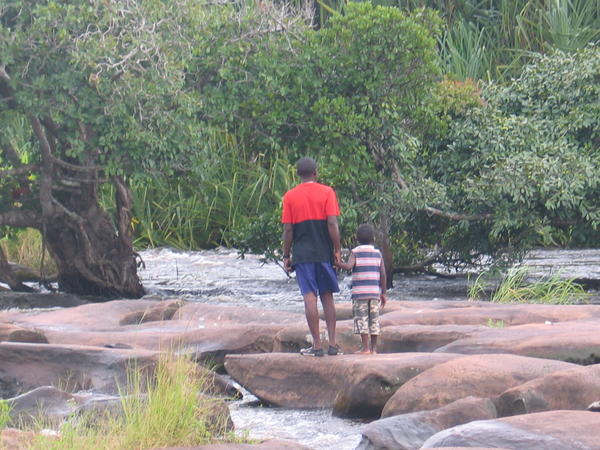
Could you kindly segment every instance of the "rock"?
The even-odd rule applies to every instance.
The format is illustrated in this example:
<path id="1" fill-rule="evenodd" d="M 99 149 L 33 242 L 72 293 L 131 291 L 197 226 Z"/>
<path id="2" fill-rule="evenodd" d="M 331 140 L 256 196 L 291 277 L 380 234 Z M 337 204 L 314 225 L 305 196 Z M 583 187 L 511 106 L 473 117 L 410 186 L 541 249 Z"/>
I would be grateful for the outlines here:
<path id="1" fill-rule="evenodd" d="M 427 309 L 410 311 L 402 310 L 391 312 L 381 317 L 381 326 L 404 325 L 410 324 L 429 325 L 456 324 L 469 325 L 486 325 L 489 321 L 500 322 L 506 326 L 536 323 L 543 324 L 547 321 L 553 322 L 592 320 L 600 317 L 600 305 L 552 305 L 518 304 L 504 305 L 490 304 L 483 306 L 481 302 L 468 307 L 456 308 L 447 308 L 442 311 L 435 309 L 435 302 Z"/>
<path id="2" fill-rule="evenodd" d="M 160 305 L 162 302 L 154 300 L 117 300 L 100 303 L 92 303 L 79 306 L 45 312 L 33 314 L 25 312 L 12 317 L 16 324 L 26 323 L 34 325 L 41 329 L 48 327 L 52 329 L 59 327 L 63 330 L 71 329 L 82 330 L 109 330 L 114 329 L 120 326 L 120 321 L 127 315 L 131 313 L 145 311 L 150 308 Z"/>
<path id="3" fill-rule="evenodd" d="M 215 436 L 222 436 L 234 430 L 234 426 L 228 405 L 221 399 L 220 399 L 199 394 L 199 401 L 203 403 L 203 418 L 208 432 Z"/>
<path id="4" fill-rule="evenodd" d="M 231 399 L 236 398 L 241 398 L 242 396 L 241 392 L 234 386 L 233 382 L 228 379 L 224 376 L 206 368 L 201 366 L 196 366 L 195 373 L 196 377 L 202 380 L 203 392 L 208 395 L 217 396 L 223 396 Z"/>
<path id="5" fill-rule="evenodd" d="M 310 448 L 295 442 L 277 439 L 269 439 L 257 444 L 236 444 L 232 443 L 210 444 L 193 447 L 172 447 L 154 450 L 310 450 Z"/>
<path id="6" fill-rule="evenodd" d="M 495 448 L 560 450 L 571 449 L 599 449 L 598 429 L 600 429 L 600 414 L 587 411 L 576 411 L 560 410 L 514 416 L 500 419 L 476 421 L 439 432 L 430 438 L 424 443 L 422 448 L 449 447 L 455 446 L 460 447 L 486 446 Z"/>
<path id="7" fill-rule="evenodd" d="M 452 359 L 437 359 L 438 355 L 421 353 L 364 355 L 347 355 L 317 358 L 285 353 L 273 353 L 257 355 L 227 355 L 225 362 L 225 369 L 234 379 L 262 400 L 272 405 L 299 408 L 327 408 L 334 407 L 334 414 L 349 417 L 377 417 L 386 401 L 399 386 L 428 368 Z"/>
<path id="8" fill-rule="evenodd" d="M 8 323 L 0 323 L 0 341 L 17 342 L 44 343 L 48 343 L 48 341 L 44 334 L 37 330 L 24 328 Z"/>
<path id="9" fill-rule="evenodd" d="M 587 409 L 590 411 L 595 412 L 600 412 L 600 401 L 597 401 L 589 405 Z"/>
<path id="10" fill-rule="evenodd" d="M 363 429 L 362 439 L 356 450 L 382 450 L 386 449 L 403 450 L 411 450 L 420 448 L 427 438 L 444 429 L 476 420 L 496 418 L 496 409 L 491 400 L 473 397 L 466 397 L 435 410 L 424 411 L 394 416 L 372 422 Z"/>
<path id="11" fill-rule="evenodd" d="M 312 345 L 312 338 L 307 325 L 305 320 L 303 323 L 295 325 L 288 325 L 275 335 L 273 352 L 286 353 L 299 353 L 301 349 Z M 336 328 L 336 337 L 337 343 L 345 354 L 349 354 L 358 350 L 361 345 L 360 336 L 353 333 L 353 321 L 337 321 Z M 328 338 L 325 322 L 320 321 L 320 332 L 324 347 L 327 350 Z"/>
<path id="12" fill-rule="evenodd" d="M 505 354 L 495 354 L 491 355 L 478 355 L 455 358 L 447 362 L 437 365 L 415 377 L 399 388 L 385 405 L 382 416 L 387 417 L 394 415 L 438 408 L 459 399 L 469 396 L 487 398 L 498 395 L 510 388 L 547 374 L 576 367 L 575 365 L 563 362 Z"/>
<path id="13" fill-rule="evenodd" d="M 93 410 L 96 413 L 103 411 L 109 411 L 119 415 L 122 411 L 121 397 L 89 393 L 83 394 L 72 394 L 51 386 L 43 386 L 11 399 L 6 400 L 10 407 L 11 422 L 19 425 L 40 423 L 40 421 L 45 424 L 50 423 L 59 424 L 62 420 L 75 414 Z"/>
<path id="14" fill-rule="evenodd" d="M 349 320 L 353 319 L 352 302 L 340 302 L 335 304 L 336 312 L 336 318 L 338 322 L 340 321 Z M 402 302 L 393 300 L 388 300 L 384 309 L 380 310 L 380 315 L 399 310 L 407 310 L 406 302 Z M 324 320 L 323 310 L 320 310 L 320 318 Z"/>
<path id="15" fill-rule="evenodd" d="M 551 410 L 584 410 L 588 407 L 590 400 L 598 396 L 600 392 L 600 364 L 591 366 L 574 368 L 568 370 L 555 372 L 533 380 L 519 386 L 510 389 L 501 394 L 495 401 L 499 417 Z"/>
<path id="16" fill-rule="evenodd" d="M 215 326 L 219 327 L 228 324 L 264 324 L 291 325 L 305 322 L 305 318 L 304 314 L 295 313 L 258 308 L 225 306 L 200 303 L 188 303 L 177 311 L 173 319 L 201 324 L 206 327 Z"/>
<path id="17" fill-rule="evenodd" d="M 0 310 L 3 310 L 16 308 L 21 309 L 42 308 L 65 307 L 72 307 L 90 303 L 93 299 L 78 297 L 72 294 L 58 293 L 25 293 L 8 291 L 0 293 Z"/>
<path id="18" fill-rule="evenodd" d="M 532 324 L 496 329 L 492 328 L 455 341 L 436 350 L 436 352 L 443 352 L 473 354 L 496 353 L 510 353 L 528 356 L 572 362 L 579 364 L 593 364 L 600 363 L 600 334 L 598 330 L 600 326 L 600 320 L 588 320 L 584 321 L 572 321 L 544 324 Z"/>
<path id="19" fill-rule="evenodd" d="M 436 349 L 459 339 L 471 336 L 475 333 L 487 330 L 487 327 L 480 325 L 415 325 L 387 326 L 382 329 L 378 351 L 382 353 L 411 352 L 430 352 Z"/>
<path id="20" fill-rule="evenodd" d="M 133 363 L 139 371 L 148 373 L 155 365 L 157 358 L 157 352 L 142 350 L 119 350 L 70 345 L 14 343 L 2 342 L 0 346 L 0 398 L 8 398 L 38 387 L 50 385 L 58 386 L 67 391 L 75 391 L 93 389 L 98 393 L 117 394 L 119 385 L 124 388 L 127 384 L 127 370 Z"/>
<path id="21" fill-rule="evenodd" d="M 155 321 L 159 321 L 170 320 L 181 306 L 183 306 L 185 302 L 178 300 L 173 301 L 168 301 L 162 302 L 158 305 L 150 307 L 142 311 L 136 311 L 126 314 L 119 322 L 120 325 L 131 325 Z"/>

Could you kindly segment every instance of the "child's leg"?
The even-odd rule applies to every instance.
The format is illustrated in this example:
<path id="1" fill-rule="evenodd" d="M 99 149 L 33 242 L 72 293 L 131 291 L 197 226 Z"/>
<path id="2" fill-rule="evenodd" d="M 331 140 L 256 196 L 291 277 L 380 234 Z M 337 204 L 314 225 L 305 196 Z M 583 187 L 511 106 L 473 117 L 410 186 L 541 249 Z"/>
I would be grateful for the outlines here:
<path id="1" fill-rule="evenodd" d="M 365 354 L 369 353 L 369 337 L 368 314 L 368 301 L 353 299 L 352 302 L 353 306 L 354 326 L 354 333 L 360 335 L 362 344 L 361 349 L 355 353 L 361 354 Z"/>
<path id="2" fill-rule="evenodd" d="M 379 333 L 380 335 L 379 312 L 379 299 L 373 299 L 368 301 L 369 315 L 369 321 L 370 347 L 370 351 L 373 355 L 377 353 L 376 349 L 378 338 Z"/>
<path id="3" fill-rule="evenodd" d="M 377 353 L 376 349 L 378 337 L 378 335 L 371 335 L 370 338 L 370 350 L 371 354 L 375 354 Z"/>
<path id="4" fill-rule="evenodd" d="M 360 334 L 362 343 L 362 348 L 358 351 L 354 353 L 358 354 L 368 354 L 370 353 L 369 346 L 369 335 L 367 334 Z"/>

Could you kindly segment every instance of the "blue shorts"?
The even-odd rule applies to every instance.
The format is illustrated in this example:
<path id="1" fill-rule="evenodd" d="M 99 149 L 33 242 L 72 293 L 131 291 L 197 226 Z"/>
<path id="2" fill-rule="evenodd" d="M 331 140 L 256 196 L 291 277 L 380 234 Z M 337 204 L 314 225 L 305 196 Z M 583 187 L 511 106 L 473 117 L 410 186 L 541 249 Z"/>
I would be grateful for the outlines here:
<path id="1" fill-rule="evenodd" d="M 302 295 L 312 292 L 316 295 L 320 295 L 328 291 L 333 292 L 339 292 L 338 279 L 331 263 L 327 262 L 319 262 L 317 263 L 298 263 L 294 265 L 296 276 Z"/>

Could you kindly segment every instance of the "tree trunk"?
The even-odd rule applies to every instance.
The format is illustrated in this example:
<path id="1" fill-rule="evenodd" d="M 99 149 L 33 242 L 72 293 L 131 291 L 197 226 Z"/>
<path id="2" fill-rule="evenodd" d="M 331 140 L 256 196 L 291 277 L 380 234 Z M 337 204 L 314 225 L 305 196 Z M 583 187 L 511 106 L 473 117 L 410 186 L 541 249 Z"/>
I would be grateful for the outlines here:
<path id="1" fill-rule="evenodd" d="M 120 179 L 115 184 L 117 188 L 117 204 L 119 212 L 119 230 L 116 230 L 109 216 L 99 205 L 95 187 L 91 185 L 83 186 L 76 192 L 65 194 L 58 199 L 59 203 L 50 220 L 46 220 L 42 229 L 49 251 L 58 266 L 58 283 L 61 290 L 75 294 L 99 296 L 109 298 L 139 298 L 145 293 L 137 275 L 137 267 L 131 243 L 130 220 L 129 212 L 131 205 L 130 191 Z M 127 225 L 123 226 L 125 220 Z"/>
<path id="2" fill-rule="evenodd" d="M 386 274 L 387 288 L 393 288 L 393 276 L 394 272 L 393 267 L 393 255 L 389 239 L 389 230 L 390 232 L 389 219 L 386 212 L 382 212 L 379 218 L 379 222 L 377 226 L 376 239 L 376 244 L 381 251 L 386 270 Z"/>
<path id="3" fill-rule="evenodd" d="M 6 283 L 13 291 L 31 292 L 34 290 L 28 286 L 23 284 L 17 277 L 13 272 L 12 268 L 8 261 L 1 246 L 0 249 L 0 281 Z"/>

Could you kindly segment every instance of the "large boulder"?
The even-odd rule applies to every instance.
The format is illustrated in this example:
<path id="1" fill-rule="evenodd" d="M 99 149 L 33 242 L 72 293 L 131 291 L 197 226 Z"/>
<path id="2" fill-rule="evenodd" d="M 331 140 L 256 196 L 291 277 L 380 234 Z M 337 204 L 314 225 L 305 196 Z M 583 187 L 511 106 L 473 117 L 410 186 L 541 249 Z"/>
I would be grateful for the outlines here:
<path id="1" fill-rule="evenodd" d="M 575 365 L 563 362 L 505 354 L 496 354 L 492 355 L 478 355 L 455 358 L 447 362 L 437 365 L 415 377 L 399 388 L 385 405 L 382 416 L 387 417 L 394 415 L 438 408 L 461 398 L 471 396 L 487 398 L 498 395 L 510 388 L 547 374 L 576 367 Z"/>
<path id="2" fill-rule="evenodd" d="M 267 324 L 290 325 L 303 323 L 306 320 L 304 314 L 259 308 L 226 306 L 201 303 L 187 303 L 179 309 L 173 318 L 179 320 L 200 324 L 206 327 L 214 326 L 219 327 L 229 323 L 242 324 Z"/>
<path id="3" fill-rule="evenodd" d="M 131 325 L 149 322 L 171 320 L 174 315 L 185 303 L 181 300 L 174 300 L 172 301 L 163 301 L 144 310 L 139 310 L 126 314 L 119 322 L 120 325 Z"/>
<path id="4" fill-rule="evenodd" d="M 9 398 L 40 386 L 53 385 L 72 392 L 93 389 L 98 393 L 117 394 L 119 386 L 126 387 L 128 370 L 134 365 L 141 373 L 148 373 L 154 368 L 157 358 L 157 353 L 153 351 L 108 349 L 71 345 L 15 343 L 1 342 L 0 350 L 0 398 Z"/>
<path id="5" fill-rule="evenodd" d="M 275 337 L 273 351 L 285 353 L 299 353 L 301 349 L 312 345 L 312 337 L 305 320 L 302 324 L 289 325 L 279 331 Z M 336 327 L 336 336 L 337 344 L 345 354 L 356 352 L 361 346 L 361 340 L 359 335 L 354 334 L 353 325 L 353 321 L 347 320 L 337 322 Z M 320 330 L 321 338 L 326 349 L 328 344 L 328 336 L 325 322 L 320 321 Z"/>
<path id="6" fill-rule="evenodd" d="M 438 409 L 394 416 L 372 422 L 363 429 L 362 438 L 357 450 L 409 450 L 418 449 L 431 436 L 444 429 L 476 420 L 492 419 L 496 417 L 496 410 L 491 400 L 473 397 L 466 397 Z"/>
<path id="7" fill-rule="evenodd" d="M 386 401 L 399 386 L 425 370 L 438 364 L 451 360 L 454 355 L 446 359 L 433 354 L 422 353 L 363 355 L 347 355 L 317 358 L 285 353 L 273 353 L 256 355 L 227 355 L 225 362 L 225 369 L 236 381 L 262 400 L 272 405 L 299 408 L 334 408 L 335 413 L 342 416 L 363 417 L 377 417 Z"/>
<path id="8" fill-rule="evenodd" d="M 495 401 L 500 417 L 551 410 L 586 410 L 591 402 L 597 399 L 600 395 L 600 364 L 589 366 L 581 367 L 555 372 L 533 380 L 519 386 L 510 389 L 501 394 Z"/>
<path id="9" fill-rule="evenodd" d="M 600 444 L 598 432 L 600 428 L 600 414 L 586 411 L 559 410 L 531 414 L 527 414 L 500 419 L 476 421 L 444 430 L 432 436 L 423 444 L 422 448 L 449 447 L 486 447 L 516 449 L 538 449 L 551 450 L 584 449 L 592 450 L 600 448 Z"/>
<path id="10" fill-rule="evenodd" d="M 600 320 L 587 320 L 585 321 L 570 321 L 554 323 L 531 324 L 502 328 L 492 328 L 455 341 L 437 349 L 436 352 L 444 352 L 469 354 L 510 353 L 549 359 L 553 359 L 582 364 L 593 364 L 600 363 L 600 334 L 598 330 L 600 326 Z"/>

